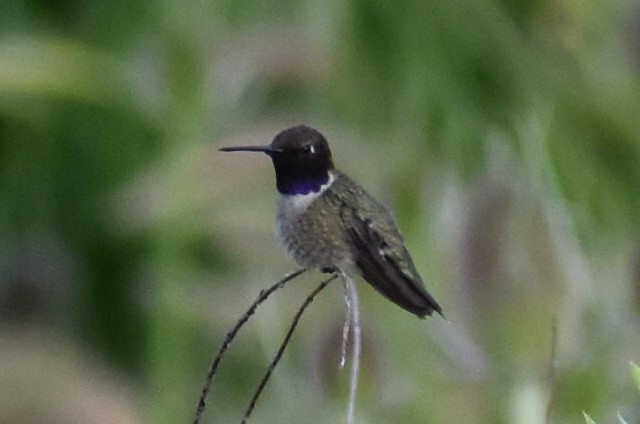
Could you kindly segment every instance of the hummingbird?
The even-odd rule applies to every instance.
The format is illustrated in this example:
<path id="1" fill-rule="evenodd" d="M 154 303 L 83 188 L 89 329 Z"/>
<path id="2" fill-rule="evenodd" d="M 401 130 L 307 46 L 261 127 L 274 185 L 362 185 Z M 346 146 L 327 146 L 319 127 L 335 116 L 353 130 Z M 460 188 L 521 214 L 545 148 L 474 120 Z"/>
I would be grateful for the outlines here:
<path id="1" fill-rule="evenodd" d="M 270 145 L 256 146 L 232 146 L 219 148 L 223 152 L 243 151 L 264 153 L 270 157 L 274 166 L 278 193 L 277 230 L 279 238 L 289 255 L 300 265 L 308 269 L 318 269 L 324 272 L 340 272 L 352 277 L 359 275 L 381 294 L 407 311 L 421 318 L 431 314 L 435 311 L 442 315 L 442 309 L 435 299 L 428 293 L 407 249 L 402 236 L 390 212 L 361 186 L 334 167 L 328 142 L 320 132 L 307 126 L 302 125 L 286 129 L 276 135 Z"/>

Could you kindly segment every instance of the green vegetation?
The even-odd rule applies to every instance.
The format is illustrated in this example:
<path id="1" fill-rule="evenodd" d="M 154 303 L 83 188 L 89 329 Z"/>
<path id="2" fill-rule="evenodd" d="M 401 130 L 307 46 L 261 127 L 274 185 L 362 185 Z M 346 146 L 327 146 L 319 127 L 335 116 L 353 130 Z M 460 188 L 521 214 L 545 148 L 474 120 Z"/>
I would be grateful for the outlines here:
<path id="1" fill-rule="evenodd" d="M 638 391 L 640 392 L 640 367 L 638 367 L 635 363 L 631 362 L 631 369 L 632 375 L 638 387 Z M 583 412 L 587 424 L 595 424 L 595 422 L 589 416 L 589 415 Z M 618 419 L 620 423 L 621 424 L 627 424 L 627 422 L 618 412 Z"/>

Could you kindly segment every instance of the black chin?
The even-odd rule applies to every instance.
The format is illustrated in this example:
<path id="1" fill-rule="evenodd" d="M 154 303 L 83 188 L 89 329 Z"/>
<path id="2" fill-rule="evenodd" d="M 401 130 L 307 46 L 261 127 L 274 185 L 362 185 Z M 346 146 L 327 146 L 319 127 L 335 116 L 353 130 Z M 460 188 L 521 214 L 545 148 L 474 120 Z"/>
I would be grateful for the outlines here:
<path id="1" fill-rule="evenodd" d="M 325 177 L 307 177 L 303 179 L 289 179 L 286 177 L 277 177 L 277 186 L 278 190 L 281 194 L 296 195 L 304 195 L 312 193 L 316 193 L 320 191 L 323 185 L 327 184 L 329 180 L 328 173 Z"/>

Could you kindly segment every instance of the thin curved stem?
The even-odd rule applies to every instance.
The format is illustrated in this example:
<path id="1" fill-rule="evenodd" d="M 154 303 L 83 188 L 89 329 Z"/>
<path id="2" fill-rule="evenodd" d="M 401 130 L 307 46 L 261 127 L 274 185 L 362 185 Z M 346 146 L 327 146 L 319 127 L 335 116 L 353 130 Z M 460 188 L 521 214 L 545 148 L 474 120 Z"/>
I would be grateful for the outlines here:
<path id="1" fill-rule="evenodd" d="M 243 419 L 240 423 L 246 424 L 256 404 L 259 397 L 270 377 L 273 371 L 279 362 L 303 313 L 312 302 L 315 296 L 319 293 L 333 280 L 339 275 L 335 274 L 325 280 L 306 298 L 304 302 L 298 310 L 287 333 L 280 346 L 276 354 L 273 358 L 267 370 L 254 394 L 246 411 Z"/>
<path id="2" fill-rule="evenodd" d="M 342 274 L 345 281 L 346 296 L 349 300 L 349 309 L 351 313 L 350 319 L 353 335 L 352 365 L 350 383 L 349 402 L 347 418 L 347 424 L 353 424 L 355 421 L 355 412 L 357 388 L 359 377 L 361 349 L 361 336 L 360 315 L 359 300 L 355 281 L 350 277 L 345 274 Z"/>
<path id="3" fill-rule="evenodd" d="M 241 328 L 250 318 L 255 312 L 258 306 L 266 300 L 272 293 L 281 288 L 288 282 L 307 270 L 303 268 L 290 273 L 285 276 L 272 286 L 265 290 L 261 290 L 258 297 L 239 319 L 231 331 L 228 332 L 215 358 L 212 362 L 200 395 L 193 424 L 199 424 L 206 407 L 206 401 L 211 388 L 212 382 L 222 357 L 229 345 L 234 339 Z"/>
<path id="4" fill-rule="evenodd" d="M 349 295 L 349 291 L 347 285 L 347 280 L 346 275 L 342 274 L 343 285 L 344 289 L 345 317 L 343 328 L 341 345 L 340 368 L 344 368 L 346 361 L 347 351 L 347 347 L 349 339 L 349 335 L 351 331 L 353 319 L 352 306 L 351 299 Z"/>

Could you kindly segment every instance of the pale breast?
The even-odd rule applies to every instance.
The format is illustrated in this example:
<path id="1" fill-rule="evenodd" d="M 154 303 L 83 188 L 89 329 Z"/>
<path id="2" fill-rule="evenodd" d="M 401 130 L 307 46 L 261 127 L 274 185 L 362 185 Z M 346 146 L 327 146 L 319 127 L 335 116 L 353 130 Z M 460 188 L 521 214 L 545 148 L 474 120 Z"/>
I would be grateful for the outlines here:
<path id="1" fill-rule="evenodd" d="M 310 268 L 341 268 L 345 263 L 350 261 L 350 251 L 343 228 L 340 224 L 340 218 L 339 211 L 335 205 L 327 201 L 322 189 L 320 192 L 303 195 L 280 195 L 278 204 L 277 227 L 279 239 L 291 257 L 301 265 Z M 331 179 L 324 189 L 328 188 L 333 179 Z"/>

